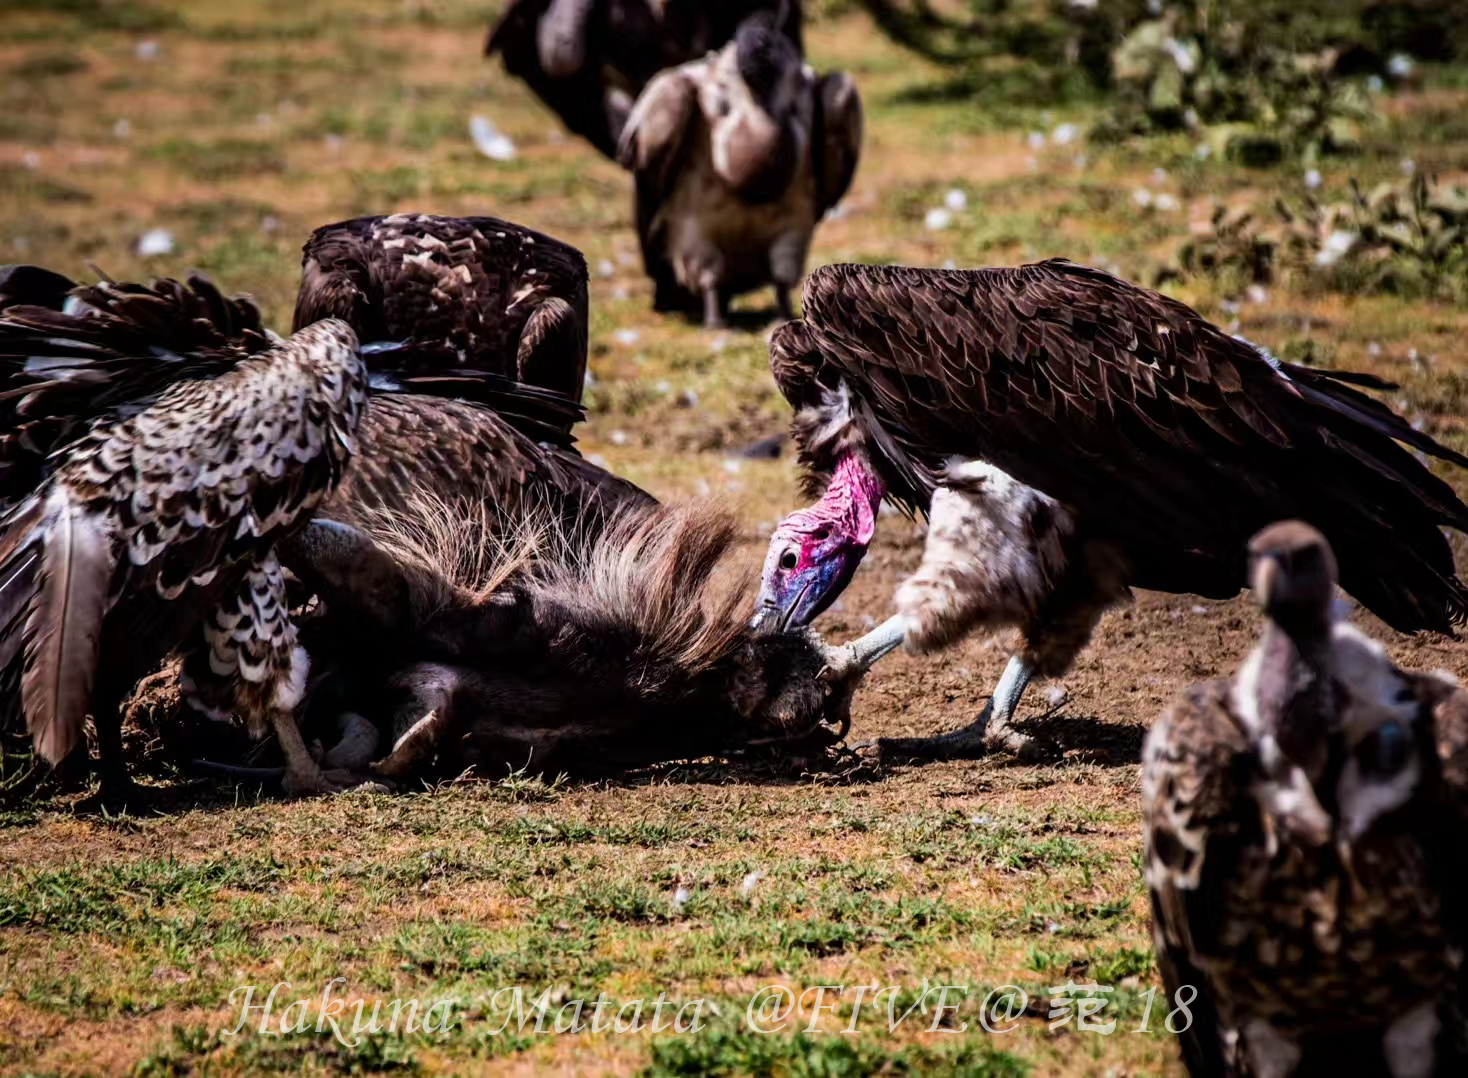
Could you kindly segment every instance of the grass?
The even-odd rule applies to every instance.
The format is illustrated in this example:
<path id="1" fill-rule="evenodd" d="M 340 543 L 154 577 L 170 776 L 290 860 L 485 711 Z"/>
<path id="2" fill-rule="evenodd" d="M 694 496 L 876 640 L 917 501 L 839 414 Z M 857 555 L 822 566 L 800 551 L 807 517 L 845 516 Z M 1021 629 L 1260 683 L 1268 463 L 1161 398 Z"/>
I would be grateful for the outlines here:
<path id="1" fill-rule="evenodd" d="M 779 1076 L 1180 1074 L 1156 998 L 1147 1033 L 1135 1033 L 1157 982 L 1137 853 L 1137 754 L 1141 731 L 1185 682 L 1230 671 L 1256 624 L 1246 605 L 1145 595 L 1108 619 L 1066 683 L 1067 754 L 1044 767 L 985 760 L 866 775 L 794 779 L 711 763 L 669 765 L 616 782 L 581 784 L 519 776 L 410 794 L 277 804 L 236 788 L 198 792 L 165 817 L 111 820 L 38 804 L 0 815 L 0 1073 L 579 1073 Z M 788 411 L 768 377 L 763 330 L 774 314 L 769 294 L 738 301 L 736 328 L 717 334 L 653 313 L 636 246 L 627 178 L 557 127 L 528 93 L 479 55 L 492 6 L 424 0 L 0 0 L 0 261 L 37 261 L 82 277 L 90 260 L 118 279 L 199 269 L 259 299 L 270 325 L 289 324 L 301 244 L 312 227 L 362 212 L 500 213 L 575 242 L 592 266 L 591 372 L 581 448 L 662 496 L 707 495 L 732 503 L 745 525 L 744 556 L 757 561 L 770 526 L 798 500 L 795 463 L 729 458 L 728 452 L 781 429 Z M 1104 149 L 1048 137 L 1063 122 L 1088 127 L 1094 101 L 1030 102 L 1007 86 L 964 87 L 879 40 L 859 16 L 817 21 L 808 35 L 814 64 L 854 71 L 867 105 L 867 154 L 843 214 L 821 226 L 811 259 L 967 265 L 1063 255 L 1144 279 L 1217 199 L 1250 201 L 1302 191 L 1302 176 L 1198 160 L 1187 137 Z M 1282 293 L 1248 304 L 1188 282 L 1177 294 L 1289 358 L 1374 372 L 1402 384 L 1392 399 L 1435 434 L 1467 447 L 1468 315 L 1441 304 L 1390 297 Z M 1325 192 L 1399 175 L 1402 157 L 1450 177 L 1468 167 L 1467 83 L 1460 72 L 1429 71 L 1422 91 L 1392 101 L 1358 157 L 1322 165 Z M 939 658 L 887 660 L 857 698 L 855 736 L 928 732 L 971 716 L 1005 653 L 974 640 Z M 335 977 L 349 1001 L 454 1000 L 447 1029 L 373 1033 L 348 1046 L 329 1033 L 221 1035 L 238 1021 L 230 991 L 286 981 L 312 1000 Z M 688 1033 L 496 1031 L 495 994 L 514 985 L 561 1008 L 581 999 L 707 1001 L 704 1026 Z M 922 543 L 913 525 L 885 516 L 863 571 L 821 626 L 837 637 L 882 614 Z M 1048 1027 L 1048 992 L 1070 980 L 1111 985 L 1112 1036 Z M 1024 989 L 1031 1005 L 1004 1034 L 983 1029 L 983 999 L 1006 984 Z M 517 160 L 494 164 L 473 151 L 467 125 L 486 114 L 517 143 Z M 756 1033 L 748 1016 L 775 986 L 805 999 L 777 1033 Z M 1464 668 L 1445 640 L 1390 641 L 1410 666 Z M 958 1011 L 935 1026 L 923 985 L 968 985 Z M 153 227 L 173 233 L 173 254 L 144 260 L 134 242 Z M 940 230 L 923 221 L 955 189 L 968 203 Z M 832 1008 L 812 1015 L 810 989 L 849 985 Z M 1138 189 L 1175 198 L 1176 209 L 1139 209 Z M 854 999 L 857 985 L 891 986 L 876 1005 Z"/>

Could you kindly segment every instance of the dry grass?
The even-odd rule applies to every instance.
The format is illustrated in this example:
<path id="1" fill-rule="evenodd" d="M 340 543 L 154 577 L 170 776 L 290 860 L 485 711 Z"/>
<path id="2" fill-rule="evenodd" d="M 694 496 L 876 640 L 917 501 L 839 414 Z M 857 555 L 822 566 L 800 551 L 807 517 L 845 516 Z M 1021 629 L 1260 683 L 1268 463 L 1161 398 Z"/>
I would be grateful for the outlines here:
<path id="1" fill-rule="evenodd" d="M 801 782 L 706 762 L 661 768 L 620 783 L 559 787 L 517 778 L 414 794 L 277 804 L 239 787 L 189 792 L 185 808 L 157 818 L 109 820 L 42 806 L 0 819 L 0 1072 L 13 1073 L 255 1074 L 265 1071 L 479 1073 L 1175 1075 L 1171 1037 L 1134 1033 L 1153 979 L 1137 853 L 1137 750 L 1144 727 L 1186 682 L 1230 671 L 1257 625 L 1248 605 L 1149 595 L 1106 618 L 1050 722 L 1067 750 L 1047 767 L 988 760 Z M 771 526 L 797 500 L 794 462 L 726 458 L 726 451 L 782 429 L 786 414 L 764 367 L 770 295 L 744 299 L 728 334 L 653 315 L 637 262 L 627 178 L 557 130 L 541 107 L 479 55 L 490 9 L 435 0 L 42 0 L 0 6 L 0 253 L 84 276 L 89 259 L 117 278 L 198 268 L 259 298 L 270 325 L 289 323 L 301 243 L 313 227 L 360 212 L 499 213 L 578 244 L 593 267 L 591 386 L 582 447 L 661 496 L 710 495 L 737 513 L 740 554 L 755 563 Z M 1142 277 L 1217 197 L 1250 200 L 1299 187 L 1300 176 L 1197 162 L 1186 139 L 1102 152 L 1074 143 L 1031 150 L 1026 135 L 1089 119 L 1086 110 L 948 96 L 942 75 L 885 44 L 856 17 L 818 23 L 809 36 L 815 64 L 853 70 L 868 105 L 867 155 L 843 214 L 818 232 L 812 259 L 987 264 L 1063 254 Z M 1402 406 L 1458 448 L 1468 447 L 1462 400 L 1468 357 L 1468 314 L 1432 303 L 1297 292 L 1234 308 L 1191 286 L 1182 296 L 1278 352 L 1371 371 L 1402 382 Z M 457 998 L 463 1022 L 443 1034 L 376 1037 L 351 1050 L 320 1036 L 220 1038 L 235 1021 L 230 989 L 285 980 L 311 996 L 339 975 L 350 998 Z M 922 985 L 924 979 L 971 985 L 964 1034 L 862 1019 L 862 1035 L 753 1036 L 738 1027 L 747 1000 L 768 984 Z M 936 659 L 893 656 L 869 680 L 854 705 L 854 736 L 919 734 L 968 721 L 1004 663 L 1004 650 L 975 639 Z M 488 996 L 514 983 L 568 997 L 711 999 L 724 1015 L 698 1036 L 489 1035 Z M 1402 157 L 1453 178 L 1468 166 L 1463 80 L 1433 72 L 1422 95 L 1397 101 L 1361 159 L 1325 166 L 1325 190 L 1397 174 Z M 1032 993 L 1088 976 L 1117 986 L 1116 1034 L 1051 1033 L 1041 1017 L 995 1037 L 978 1028 L 978 1000 L 989 985 L 1020 984 Z M 897 579 L 916 565 L 921 537 L 910 522 L 886 516 L 861 574 L 820 627 L 839 638 L 886 614 Z M 1390 639 L 1394 655 L 1413 666 L 1468 672 L 1459 644 L 1438 638 Z M 520 148 L 516 161 L 497 165 L 476 154 L 466 133 L 472 114 L 490 115 Z M 956 188 L 969 203 L 944 230 L 926 230 L 922 217 Z M 154 227 L 174 234 L 172 255 L 142 259 L 133 242 Z M 1172 193 L 1177 211 L 1139 210 L 1134 190 Z M 1030 718 L 1049 708 L 1042 685 L 1025 706 Z"/>

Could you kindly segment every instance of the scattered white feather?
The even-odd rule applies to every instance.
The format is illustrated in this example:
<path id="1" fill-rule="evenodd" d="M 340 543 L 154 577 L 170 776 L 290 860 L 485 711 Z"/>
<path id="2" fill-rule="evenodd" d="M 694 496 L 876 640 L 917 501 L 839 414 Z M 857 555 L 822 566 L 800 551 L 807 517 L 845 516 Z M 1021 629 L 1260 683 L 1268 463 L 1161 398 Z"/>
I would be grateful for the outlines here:
<path id="1" fill-rule="evenodd" d="M 1059 125 L 1052 131 L 1051 140 L 1057 145 L 1066 145 L 1075 140 L 1079 134 L 1079 129 L 1076 124 L 1067 122 Z"/>
<path id="2" fill-rule="evenodd" d="M 680 910 L 688 902 L 692 894 L 691 889 L 679 882 L 674 892 L 672 899 L 672 906 L 675 911 Z"/>
<path id="3" fill-rule="evenodd" d="M 131 125 L 129 120 L 125 118 L 119 118 L 114 124 L 111 131 L 116 139 L 127 139 L 131 134 Z"/>
<path id="4" fill-rule="evenodd" d="M 1211 155 L 1211 147 L 1205 143 L 1199 143 L 1194 150 L 1194 158 L 1200 161 L 1206 161 Z"/>
<path id="5" fill-rule="evenodd" d="M 171 254 L 174 250 L 175 244 L 173 234 L 164 228 L 155 228 L 144 233 L 136 242 L 135 251 L 139 257 L 153 257 Z"/>
<path id="6" fill-rule="evenodd" d="M 1033 131 L 1027 135 L 1027 144 L 1030 149 L 1034 151 L 1042 150 L 1046 146 L 1047 138 L 1043 132 Z"/>
<path id="7" fill-rule="evenodd" d="M 748 895 L 752 892 L 759 882 L 765 878 L 765 873 L 759 870 L 755 870 L 748 873 L 743 879 L 741 885 L 741 891 L 744 895 Z"/>
<path id="8" fill-rule="evenodd" d="M 1154 169 L 1151 175 L 1151 179 L 1154 184 L 1161 184 L 1166 182 L 1168 178 L 1168 173 L 1166 169 L 1159 167 Z"/>
<path id="9" fill-rule="evenodd" d="M 948 228 L 952 220 L 952 213 L 944 208 L 933 208 L 928 211 L 924 219 L 924 227 L 931 231 L 938 231 Z"/>
<path id="10" fill-rule="evenodd" d="M 609 439 L 615 446 L 623 446 L 628 443 L 629 437 L 626 432 L 620 429 L 617 429 L 610 432 Z"/>
<path id="11" fill-rule="evenodd" d="M 1368 343 L 1366 351 L 1369 356 L 1374 357 L 1379 357 L 1382 351 L 1381 346 L 1378 342 L 1373 341 Z"/>
<path id="12" fill-rule="evenodd" d="M 1400 168 L 1403 174 L 1407 176 L 1412 176 L 1415 172 L 1416 168 L 1414 159 L 1408 158 L 1404 158 L 1400 163 Z"/>
<path id="13" fill-rule="evenodd" d="M 1060 706 L 1065 703 L 1068 698 L 1068 690 L 1062 685 L 1052 685 L 1047 688 L 1045 695 L 1047 703 L 1052 709 Z"/>
<path id="14" fill-rule="evenodd" d="M 1147 208 L 1151 206 L 1153 202 L 1153 195 L 1151 191 L 1145 188 L 1137 188 L 1133 193 L 1132 200 L 1136 205 L 1142 208 Z"/>
<path id="15" fill-rule="evenodd" d="M 626 346 L 630 346 L 636 344 L 640 339 L 640 332 L 634 329 L 626 328 L 616 330 L 613 336 L 617 343 Z"/>
<path id="16" fill-rule="evenodd" d="M 516 154 L 515 147 L 511 139 L 500 131 L 488 117 L 481 115 L 474 115 L 470 121 L 469 129 L 471 138 L 478 150 L 485 156 L 497 161 L 509 161 L 514 159 Z"/>
<path id="17" fill-rule="evenodd" d="M 1384 82 L 1380 75 L 1369 75 L 1366 81 L 1366 85 L 1368 92 L 1374 95 L 1380 95 L 1384 90 Z"/>
<path id="18" fill-rule="evenodd" d="M 147 62 L 157 59 L 161 52 L 160 44 L 154 39 L 145 39 L 137 43 L 134 50 L 136 59 Z"/>
<path id="19" fill-rule="evenodd" d="M 1268 300 L 1269 296 L 1268 292 L 1262 285 L 1256 284 L 1250 284 L 1246 290 L 1245 295 L 1248 301 L 1257 305 L 1265 304 Z"/>
<path id="20" fill-rule="evenodd" d="M 42 163 L 41 155 L 35 151 L 26 151 L 22 156 L 22 162 L 25 167 L 32 171 L 39 169 Z"/>
<path id="21" fill-rule="evenodd" d="M 1315 256 L 1315 265 L 1323 268 L 1333 266 L 1352 251 L 1359 238 L 1358 234 L 1349 230 L 1337 229 L 1331 233 Z"/>
<path id="22" fill-rule="evenodd" d="M 611 277 L 615 271 L 615 266 L 610 260 L 604 258 L 599 261 L 597 268 L 598 275 L 602 277 Z"/>
<path id="23" fill-rule="evenodd" d="M 1410 78 L 1415 68 L 1415 63 L 1411 56 L 1399 52 L 1390 57 L 1387 64 L 1387 71 L 1393 78 L 1401 80 Z"/>
<path id="24" fill-rule="evenodd" d="M 1164 192 L 1156 196 L 1153 204 L 1159 211 L 1166 212 L 1172 212 L 1178 209 L 1179 205 L 1177 198 L 1170 194 Z"/>
<path id="25" fill-rule="evenodd" d="M 955 213 L 962 212 L 967 208 L 968 202 L 965 192 L 960 189 L 955 188 L 949 190 L 944 196 L 944 204 L 947 209 Z"/>
<path id="26" fill-rule="evenodd" d="M 1312 190 L 1318 189 L 1321 185 L 1322 181 L 1322 176 L 1318 169 L 1311 168 L 1307 170 L 1304 175 L 1304 182 L 1307 189 Z"/>

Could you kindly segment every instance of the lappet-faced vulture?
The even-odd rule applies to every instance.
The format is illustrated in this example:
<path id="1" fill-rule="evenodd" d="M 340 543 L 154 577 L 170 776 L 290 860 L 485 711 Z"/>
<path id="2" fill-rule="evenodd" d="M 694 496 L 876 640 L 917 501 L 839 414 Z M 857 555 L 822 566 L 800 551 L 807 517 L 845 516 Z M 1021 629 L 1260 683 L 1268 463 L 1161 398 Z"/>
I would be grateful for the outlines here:
<path id="1" fill-rule="evenodd" d="M 1330 546 L 1317 530 L 1295 521 L 1266 528 L 1251 544 L 1253 588 L 1267 620 L 1261 639 L 1232 679 L 1192 686 L 1151 729 L 1143 758 L 1144 872 L 1151 895 L 1154 945 L 1172 1011 L 1182 1002 L 1190 1017 L 1177 1019 L 1184 1059 L 1193 1078 L 1342 1074 L 1395 1078 L 1468 1074 L 1463 960 L 1468 871 L 1463 812 L 1468 751 L 1468 696 L 1440 677 L 1396 669 L 1380 645 L 1333 615 L 1335 568 Z"/>
<path id="2" fill-rule="evenodd" d="M 117 805 L 136 799 L 122 755 L 119 706 L 125 695 L 173 649 L 184 646 L 186 692 L 206 710 L 234 709 L 257 736 L 272 725 L 285 753 L 291 790 L 321 789 L 326 781 L 302 743 L 292 712 L 304 692 L 308 663 L 290 618 L 277 546 L 298 530 L 338 484 L 353 450 L 367 394 L 367 373 L 353 332 L 337 319 L 319 322 L 282 341 L 267 338 L 249 301 L 225 299 L 204 279 L 144 286 L 107 283 L 84 289 L 36 267 L 7 267 L 0 278 L 0 455 L 0 671 L 7 728 L 23 713 L 37 756 L 56 765 L 82 741 L 85 717 L 92 714 L 99 739 L 103 799 Z"/>
<path id="3" fill-rule="evenodd" d="M 805 283 L 803 319 L 780 328 L 770 342 L 773 376 L 796 411 L 794 430 L 805 464 L 827 484 L 818 502 L 787 517 L 772 537 L 762 585 L 762 617 L 780 625 L 803 624 L 825 609 L 848 583 L 871 540 L 883 497 L 930 518 L 926 554 L 921 568 L 900 587 L 888 632 L 914 650 L 936 649 L 975 629 L 1019 628 L 1023 641 L 979 721 L 948 737 L 881 742 L 895 755 L 943 755 L 1026 745 L 1009 724 L 1030 677 L 1063 674 L 1105 610 L 1137 587 L 1224 599 L 1246 583 L 1245 547 L 1252 533 L 1274 520 L 1298 517 L 1326 534 L 1339 560 L 1342 586 L 1398 631 L 1448 630 L 1468 613 L 1468 598 L 1442 528 L 1468 529 L 1468 507 L 1415 457 L 1413 449 L 1465 466 L 1468 462 L 1356 387 L 1382 388 L 1373 377 L 1288 364 L 1214 326 L 1184 304 L 1085 266 L 1054 260 L 1015 268 L 957 271 L 842 265 L 820 268 Z"/>
<path id="4" fill-rule="evenodd" d="M 641 95 L 623 131 L 619 159 L 636 177 L 636 220 L 646 271 L 654 282 L 657 309 L 702 309 L 706 326 L 721 325 L 730 296 L 773 283 L 782 319 L 791 317 L 790 290 L 801 278 L 815 226 L 849 189 L 857 165 L 863 129 L 860 101 L 854 83 L 842 72 L 818 77 L 802 63 L 798 50 L 759 15 L 744 20 L 732 41 L 718 53 L 660 73 Z"/>
<path id="5" fill-rule="evenodd" d="M 500 54 L 508 72 L 524 81 L 574 132 L 590 140 L 606 157 L 614 157 L 624 123 L 636 98 L 659 71 L 697 58 L 728 43 L 743 18 L 764 11 L 797 48 L 801 49 L 801 15 L 798 0 L 511 0 L 486 41 L 486 55 Z"/>

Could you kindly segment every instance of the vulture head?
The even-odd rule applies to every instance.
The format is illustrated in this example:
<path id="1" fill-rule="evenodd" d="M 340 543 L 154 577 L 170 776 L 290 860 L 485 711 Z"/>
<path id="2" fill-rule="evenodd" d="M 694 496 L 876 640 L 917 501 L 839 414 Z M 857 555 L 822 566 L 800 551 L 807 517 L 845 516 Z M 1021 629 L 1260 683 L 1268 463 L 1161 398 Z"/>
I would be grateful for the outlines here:
<path id="1" fill-rule="evenodd" d="M 1343 856 L 1378 823 L 1406 806 L 1440 774 L 1430 706 L 1424 705 L 1418 678 L 1396 669 L 1379 644 L 1332 615 L 1337 562 L 1325 537 L 1309 525 L 1294 520 L 1270 526 L 1256 535 L 1249 545 L 1251 586 L 1270 624 L 1235 685 L 1243 717 L 1255 736 L 1260 765 L 1267 778 L 1256 790 L 1269 829 L 1314 847 L 1333 841 Z"/>
<path id="2" fill-rule="evenodd" d="M 882 491 L 880 480 L 853 455 L 841 457 L 828 487 L 817 503 L 789 514 L 779 525 L 772 536 L 763 570 L 755 624 L 762 628 L 784 629 L 807 625 L 833 602 L 850 582 L 873 537 Z"/>

